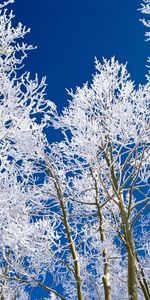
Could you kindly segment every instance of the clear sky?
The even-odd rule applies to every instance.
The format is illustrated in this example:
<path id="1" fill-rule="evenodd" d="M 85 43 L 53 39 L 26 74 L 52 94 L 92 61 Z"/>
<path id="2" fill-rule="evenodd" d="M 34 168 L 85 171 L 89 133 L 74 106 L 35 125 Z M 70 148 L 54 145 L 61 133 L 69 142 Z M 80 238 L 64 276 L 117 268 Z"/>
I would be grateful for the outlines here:
<path id="1" fill-rule="evenodd" d="M 146 64 L 146 59 L 149 54 L 149 43 L 144 41 L 144 37 L 145 27 L 138 21 L 142 16 L 138 10 L 141 0 L 17 0 L 11 6 L 15 13 L 17 21 L 21 21 L 26 26 L 31 28 L 31 32 L 27 38 L 28 42 L 38 46 L 38 49 L 30 53 L 25 67 L 33 73 L 37 73 L 41 76 L 46 75 L 48 86 L 47 91 L 48 97 L 56 103 L 60 110 L 67 104 L 67 97 L 66 88 L 71 88 L 75 89 L 76 86 L 80 86 L 87 81 L 91 81 L 94 70 L 94 59 L 95 55 L 100 61 L 102 57 L 109 58 L 114 55 L 122 63 L 128 62 L 128 69 L 132 77 L 136 83 L 145 82 Z"/>
<path id="2" fill-rule="evenodd" d="M 38 49 L 29 53 L 25 68 L 33 74 L 38 73 L 40 77 L 47 75 L 47 97 L 55 102 L 60 110 L 67 104 L 67 93 L 65 89 L 75 88 L 76 86 L 80 86 L 87 81 L 91 81 L 94 70 L 94 59 L 95 55 L 100 61 L 102 57 L 109 58 L 115 55 L 118 60 L 124 63 L 128 62 L 128 69 L 135 84 L 144 83 L 146 71 L 146 60 L 149 55 L 149 43 L 144 41 L 144 35 L 145 29 L 138 19 L 143 17 L 138 10 L 141 0 L 16 0 L 14 4 L 9 6 L 13 9 L 16 16 L 16 22 L 20 21 L 26 26 L 31 28 L 31 33 L 26 37 L 29 44 L 37 45 Z M 40 300 L 40 294 L 36 297 Z"/>

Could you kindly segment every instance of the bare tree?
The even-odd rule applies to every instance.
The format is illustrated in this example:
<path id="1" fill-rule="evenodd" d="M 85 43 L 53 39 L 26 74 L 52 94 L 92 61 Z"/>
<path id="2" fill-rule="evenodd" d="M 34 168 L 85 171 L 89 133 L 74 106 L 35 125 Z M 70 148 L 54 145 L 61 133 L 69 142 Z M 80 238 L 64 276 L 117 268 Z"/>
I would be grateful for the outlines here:
<path id="1" fill-rule="evenodd" d="M 20 41 L 30 31 L 19 23 L 15 29 L 12 25 L 13 13 L 2 9 L 13 1 L 7 1 L 1 5 L 0 20 L 0 173 L 0 235 L 1 239 L 0 250 L 0 300 L 23 300 L 32 299 L 32 294 L 37 286 L 47 292 L 47 299 L 110 300 L 123 300 L 130 299 L 137 300 L 150 299 L 149 277 L 148 219 L 149 197 L 148 171 L 149 153 L 149 119 L 150 77 L 148 73 L 146 83 L 136 88 L 127 71 L 126 65 L 120 64 L 114 57 L 109 60 L 104 59 L 102 63 L 95 61 L 96 71 L 91 85 L 86 84 L 81 88 L 68 92 L 71 99 L 67 108 L 58 116 L 55 104 L 45 98 L 45 78 L 39 81 L 37 74 L 34 79 L 30 79 L 30 73 L 22 73 L 22 65 L 28 51 L 34 49 Z M 61 142 L 49 145 L 44 131 L 47 126 L 62 130 L 64 137 Z M 149 1 L 145 1 L 142 11 L 147 12 L 149 8 Z"/>

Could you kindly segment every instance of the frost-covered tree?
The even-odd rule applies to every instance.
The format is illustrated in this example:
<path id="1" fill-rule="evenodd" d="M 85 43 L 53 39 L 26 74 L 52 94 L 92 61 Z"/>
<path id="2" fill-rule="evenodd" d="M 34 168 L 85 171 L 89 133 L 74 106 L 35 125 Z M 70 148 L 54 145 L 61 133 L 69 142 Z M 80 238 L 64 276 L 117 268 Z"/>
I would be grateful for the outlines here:
<path id="1" fill-rule="evenodd" d="M 149 77 L 145 86 L 141 86 L 136 90 L 133 83 L 130 79 L 125 66 L 119 64 L 113 57 L 110 61 L 104 60 L 101 65 L 97 60 L 96 65 L 97 72 L 93 79 L 91 87 L 86 84 L 82 88 L 78 88 L 74 95 L 72 91 L 70 93 L 72 99 L 69 104 L 69 107 L 64 109 L 63 114 L 54 122 L 55 128 L 61 127 L 64 133 L 65 138 L 64 151 L 71 160 L 75 160 L 75 164 L 78 168 L 72 179 L 71 186 L 71 197 L 75 211 L 82 211 L 81 216 L 86 208 L 87 220 L 86 225 L 91 231 L 94 226 L 99 235 L 95 244 L 100 243 L 101 250 L 98 256 L 103 258 L 103 271 L 102 275 L 105 295 L 105 299 L 114 299 L 114 286 L 113 282 L 116 275 L 121 278 L 118 267 L 117 274 L 111 269 L 115 264 L 113 256 L 117 259 L 122 256 L 120 264 L 127 265 L 127 273 L 124 280 L 128 280 L 128 294 L 134 299 L 138 299 L 138 288 L 141 288 L 146 298 L 149 299 L 149 296 L 147 272 L 142 271 L 144 262 L 148 255 L 146 242 L 141 242 L 144 238 L 143 236 L 146 229 L 146 221 L 140 219 L 142 212 L 147 220 L 148 217 L 146 211 L 149 206 L 148 187 L 148 174 L 147 161 L 149 153 L 148 146 L 148 136 L 149 132 L 148 119 L 148 105 L 150 98 L 150 92 Z M 116 250 L 113 247 L 117 248 L 118 253 L 114 255 Z M 87 239 L 91 237 L 88 232 Z M 91 201 L 93 206 L 90 206 Z"/>
<path id="2" fill-rule="evenodd" d="M 150 1 L 148 0 L 143 0 L 143 4 L 142 2 L 141 7 L 140 9 L 142 13 L 147 15 L 150 16 Z M 144 19 L 146 18 L 142 19 L 143 24 L 148 28 L 150 28 L 150 20 L 148 19 Z M 150 31 L 149 31 L 145 33 L 146 39 L 149 40 L 150 38 Z"/>
<path id="3" fill-rule="evenodd" d="M 111 300 L 122 300 L 131 299 L 135 300 L 150 299 L 149 278 L 148 217 L 149 199 L 148 171 L 149 151 L 149 121 L 150 77 L 148 73 L 146 83 L 136 88 L 127 71 L 126 65 L 120 64 L 114 57 L 101 63 L 96 59 L 96 71 L 91 85 L 86 84 L 74 92 L 69 92 L 71 99 L 67 108 L 58 116 L 55 104 L 45 98 L 45 78 L 39 81 L 37 74 L 33 80 L 28 72 L 23 73 L 22 65 L 28 51 L 33 50 L 32 46 L 21 43 L 21 39 L 30 31 L 20 24 L 15 29 L 12 25 L 13 13 L 9 13 L 5 8 L 11 1 L 7 1 L 0 6 L 0 146 L 0 235 L 1 239 L 0 250 L 0 300 L 22 300 L 33 299 L 32 294 L 37 286 L 47 292 L 47 299 L 77 300 L 96 300 L 100 299 Z M 51 126 L 61 130 L 64 136 L 63 140 L 50 145 L 45 134 L 45 128 Z M 149 7 L 149 1 L 144 1 L 143 12 Z"/>
<path id="4" fill-rule="evenodd" d="M 47 217 L 43 218 L 45 203 L 48 193 L 42 184 L 36 184 L 41 173 L 42 175 L 43 143 L 43 129 L 48 123 L 48 119 L 55 109 L 54 105 L 49 100 L 45 100 L 45 77 L 39 82 L 37 74 L 34 79 L 30 79 L 30 73 L 22 73 L 23 60 L 27 56 L 26 52 L 34 48 L 21 42 L 21 39 L 30 31 L 19 23 L 15 29 L 12 25 L 13 13 L 6 10 L 4 6 L 13 1 L 8 1 L 1 4 L 0 19 L 0 188 L 0 235 L 1 239 L 0 250 L 0 287 L 1 299 L 15 299 L 16 296 L 25 299 L 21 291 L 23 291 L 21 279 L 31 280 L 32 274 L 37 279 L 39 275 L 45 273 L 44 268 L 45 258 L 47 255 L 47 263 L 52 265 L 51 258 L 48 247 L 54 243 L 57 238 L 55 227 L 55 222 L 50 222 Z M 41 214 L 41 218 L 37 217 Z"/>

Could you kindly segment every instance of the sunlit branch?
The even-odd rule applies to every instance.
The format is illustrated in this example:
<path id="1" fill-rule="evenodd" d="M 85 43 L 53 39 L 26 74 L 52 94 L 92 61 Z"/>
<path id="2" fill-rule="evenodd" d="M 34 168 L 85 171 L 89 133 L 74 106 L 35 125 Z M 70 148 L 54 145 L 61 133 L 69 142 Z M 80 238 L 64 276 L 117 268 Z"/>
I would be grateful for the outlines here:
<path id="1" fill-rule="evenodd" d="M 64 205 L 63 198 L 63 197 L 59 183 L 55 174 L 54 170 L 52 170 L 52 167 L 49 161 L 47 161 L 47 166 L 49 170 L 50 176 L 54 181 L 54 185 L 57 192 L 58 197 L 62 211 L 63 217 L 63 222 L 65 227 L 68 240 L 70 244 L 70 249 L 74 265 L 74 269 L 76 282 L 77 284 L 77 289 L 78 299 L 80 300 L 84 300 L 81 285 L 81 284 L 80 265 L 79 260 L 71 233 L 69 225 L 67 218 L 67 213 Z"/>
<path id="2" fill-rule="evenodd" d="M 34 283 L 39 286 L 46 290 L 46 291 L 54 293 L 54 294 L 62 300 L 67 300 L 66 298 L 61 295 L 53 289 L 49 287 L 42 283 L 41 283 L 34 279 Z M 0 273 L 0 277 L 1 277 L 7 280 L 15 281 L 19 283 L 25 283 L 27 285 L 33 285 L 33 282 L 31 282 L 27 280 L 22 279 L 15 277 L 5 276 L 1 274 Z"/>
<path id="3" fill-rule="evenodd" d="M 136 207 L 150 200 L 150 197 L 146 198 L 142 200 L 135 203 L 131 208 L 132 211 L 135 207 Z"/>
<path id="4" fill-rule="evenodd" d="M 147 203 L 136 215 L 133 220 L 131 224 L 132 228 L 133 226 L 133 224 L 137 221 L 140 216 L 150 205 L 150 203 Z"/>

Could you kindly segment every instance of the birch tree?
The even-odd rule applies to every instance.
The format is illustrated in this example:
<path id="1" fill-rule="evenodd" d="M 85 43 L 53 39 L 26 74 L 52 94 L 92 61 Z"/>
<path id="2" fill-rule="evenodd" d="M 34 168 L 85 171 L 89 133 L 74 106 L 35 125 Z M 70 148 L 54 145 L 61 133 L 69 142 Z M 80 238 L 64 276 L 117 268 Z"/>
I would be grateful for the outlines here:
<path id="1" fill-rule="evenodd" d="M 35 298 L 34 293 L 37 287 L 47 293 L 46 299 L 111 300 L 125 299 L 141 300 L 150 300 L 149 277 L 149 242 L 148 238 L 149 202 L 148 166 L 149 158 L 149 120 L 150 76 L 148 72 L 146 84 L 135 87 L 125 65 L 119 63 L 114 57 L 109 60 L 103 59 L 101 64 L 96 58 L 95 63 L 96 71 L 91 84 L 87 83 L 73 91 L 68 91 L 70 100 L 68 105 L 59 116 L 55 104 L 46 98 L 46 87 L 45 78 L 39 80 L 37 75 L 32 79 L 29 73 L 22 71 L 23 64 L 28 52 L 35 47 L 20 42 L 29 31 L 20 22 L 15 29 L 12 24 L 13 13 L 6 10 L 7 5 L 14 1 L 5 1 L 0 7 L 0 132 L 0 187 L 0 234 L 1 238 L 0 251 L 0 300 L 27 300 Z M 45 132 L 46 127 L 50 131 L 51 127 L 61 130 L 63 137 L 62 141 L 49 144 Z M 148 12 L 149 1 L 145 1 L 142 8 L 142 12 Z"/>
<path id="2" fill-rule="evenodd" d="M 33 275 L 35 280 L 44 273 L 44 266 L 49 243 L 53 243 L 57 236 L 55 232 L 55 223 L 48 221 L 47 218 L 38 218 L 39 213 L 44 214 L 44 205 L 46 190 L 43 190 L 42 184 L 37 185 L 38 178 L 35 174 L 42 174 L 41 167 L 41 162 L 43 155 L 43 129 L 48 123 L 48 119 L 55 109 L 55 106 L 49 100 L 45 100 L 45 77 L 40 82 L 37 75 L 32 80 L 29 73 L 22 71 L 23 61 L 27 57 L 27 52 L 34 48 L 20 41 L 30 31 L 20 23 L 15 29 L 12 25 L 13 13 L 6 10 L 5 7 L 13 1 L 6 1 L 1 5 L 0 18 L 0 184 L 1 188 L 0 195 L 0 234 L 1 238 L 0 253 L 0 289 L 1 299 L 25 299 L 25 292 L 22 286 L 30 284 Z M 47 262 L 52 265 L 49 251 L 47 254 Z M 43 244 L 39 242 L 43 239 Z"/>
<path id="3" fill-rule="evenodd" d="M 126 256 L 128 289 L 128 294 L 131 299 L 138 299 L 138 288 L 140 286 L 146 298 L 144 299 L 149 299 L 148 279 L 146 274 L 144 273 L 142 263 L 147 256 L 147 247 L 143 242 L 141 246 L 134 237 L 139 235 L 144 225 L 139 219 L 141 215 L 149 207 L 148 186 L 148 170 L 146 166 L 146 162 L 148 158 L 148 130 L 149 77 L 147 77 L 148 81 L 145 86 L 140 86 L 136 91 L 133 83 L 130 79 L 125 66 L 119 64 L 113 57 L 110 61 L 104 60 L 102 64 L 96 61 L 96 66 L 97 72 L 93 79 L 91 87 L 86 84 L 82 88 L 78 88 L 74 95 L 71 90 L 70 94 L 72 98 L 69 105 L 55 123 L 56 128 L 60 125 L 63 130 L 67 146 L 64 150 L 73 158 L 75 155 L 79 161 L 79 165 L 84 162 L 84 167 L 80 168 L 80 176 L 85 183 L 85 175 L 91 178 L 91 184 L 88 178 L 87 188 L 96 190 L 92 205 L 95 201 L 95 214 L 97 214 L 97 228 L 100 234 L 100 243 L 104 243 L 105 239 L 110 239 L 110 230 L 107 229 L 105 222 L 111 225 L 116 231 L 114 239 L 112 243 L 118 245 L 116 238 L 120 240 L 123 253 L 120 255 Z M 104 259 L 103 266 L 103 283 L 105 295 L 105 299 L 111 299 L 111 283 L 110 277 L 114 277 L 110 264 L 114 264 L 109 253 L 111 248 L 110 244 L 109 247 L 104 247 L 101 254 Z M 74 199 L 80 199 L 78 192 Z M 80 180 L 78 180 L 77 191 L 79 190 Z M 82 196 L 85 190 L 80 190 Z M 147 219 L 146 211 L 144 215 Z"/>

